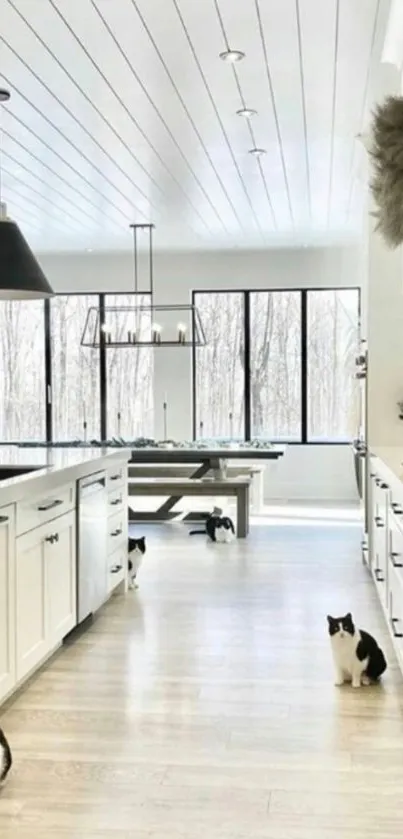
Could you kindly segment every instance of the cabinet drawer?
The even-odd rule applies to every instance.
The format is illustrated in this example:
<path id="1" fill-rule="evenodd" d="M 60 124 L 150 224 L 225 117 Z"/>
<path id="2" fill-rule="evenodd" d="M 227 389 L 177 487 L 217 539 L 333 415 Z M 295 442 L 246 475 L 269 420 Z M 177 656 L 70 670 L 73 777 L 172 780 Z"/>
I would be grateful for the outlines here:
<path id="1" fill-rule="evenodd" d="M 127 550 L 126 546 L 123 546 L 115 552 L 115 553 L 108 557 L 108 592 L 110 592 L 124 580 L 127 578 L 127 567 L 128 563 Z"/>
<path id="2" fill-rule="evenodd" d="M 126 483 L 126 486 L 128 478 L 127 475 L 127 465 L 118 465 L 110 467 L 107 471 L 107 487 L 109 492 L 111 492 L 115 489 Z"/>
<path id="3" fill-rule="evenodd" d="M 403 577 L 399 569 L 390 566 L 389 570 L 388 589 L 388 615 L 391 628 L 394 637 L 400 649 L 403 649 Z"/>
<path id="4" fill-rule="evenodd" d="M 0 701 L 14 688 L 16 679 L 15 662 L 15 505 L 0 508 Z"/>
<path id="5" fill-rule="evenodd" d="M 127 509 L 123 508 L 117 514 L 109 517 L 108 520 L 108 539 L 107 550 L 108 556 L 113 553 L 119 548 L 125 545 L 127 551 L 127 515 L 128 517 Z"/>
<path id="6" fill-rule="evenodd" d="M 127 492 L 126 488 L 122 486 L 114 491 L 108 493 L 108 516 L 113 516 L 118 513 L 121 513 L 124 508 L 127 515 Z"/>
<path id="7" fill-rule="evenodd" d="M 19 536 L 56 518 L 75 508 L 75 483 L 72 483 L 32 499 L 22 501 L 17 503 L 16 512 L 16 535 Z"/>
<path id="8" fill-rule="evenodd" d="M 403 572 L 403 532 L 401 529 L 400 522 L 391 510 L 388 515 L 388 521 L 389 527 L 388 531 L 389 543 L 389 563 L 396 569 L 399 574 Z"/>

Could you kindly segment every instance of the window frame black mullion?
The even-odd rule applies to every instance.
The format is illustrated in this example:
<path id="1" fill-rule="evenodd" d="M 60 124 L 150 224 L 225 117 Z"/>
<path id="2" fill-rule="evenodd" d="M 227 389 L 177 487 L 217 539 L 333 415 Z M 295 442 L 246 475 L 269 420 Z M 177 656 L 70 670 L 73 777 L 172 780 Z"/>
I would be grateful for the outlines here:
<path id="1" fill-rule="evenodd" d="M 44 299 L 44 341 L 45 363 L 45 415 L 46 437 L 46 442 L 49 443 L 53 442 L 53 416 L 52 403 L 53 399 L 52 384 L 52 359 L 51 336 L 51 304 L 49 299 Z"/>
<path id="2" fill-rule="evenodd" d="M 307 322 L 308 300 L 308 290 L 305 289 L 300 291 L 301 297 L 301 443 L 305 445 L 308 441 L 308 356 L 308 329 Z"/>
<path id="3" fill-rule="evenodd" d="M 105 338 L 105 334 L 102 328 L 105 324 L 105 294 L 101 293 L 99 296 L 100 331 L 99 363 L 100 385 L 100 429 L 101 441 L 106 441 L 107 437 L 107 374 L 106 359 Z"/>
<path id="4" fill-rule="evenodd" d="M 196 293 L 193 289 L 191 293 L 192 307 L 192 331 L 193 341 L 191 351 L 192 360 L 191 365 L 192 369 L 191 376 L 192 398 L 192 436 L 194 443 L 197 439 L 197 413 L 196 390 L 196 347 L 194 342 L 195 330 L 195 317 Z"/>
<path id="5" fill-rule="evenodd" d="M 244 401 L 244 437 L 245 441 L 251 441 L 251 356 L 250 352 L 251 342 L 250 298 L 250 292 L 245 290 L 243 294 L 244 314 Z"/>

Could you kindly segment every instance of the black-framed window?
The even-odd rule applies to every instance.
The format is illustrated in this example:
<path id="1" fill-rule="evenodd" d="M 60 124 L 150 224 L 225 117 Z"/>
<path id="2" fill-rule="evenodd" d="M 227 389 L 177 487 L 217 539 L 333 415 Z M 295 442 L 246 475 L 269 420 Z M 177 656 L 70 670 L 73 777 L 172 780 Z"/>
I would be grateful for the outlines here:
<path id="1" fill-rule="evenodd" d="M 300 289 L 260 291 L 202 291 L 193 293 L 193 301 L 201 313 L 207 337 L 207 346 L 193 349 L 193 430 L 195 438 L 235 439 L 256 439 L 295 443 L 347 443 L 356 436 L 358 416 L 357 384 L 354 375 L 354 366 L 359 340 L 360 298 L 359 288 L 339 289 Z"/>
<path id="2" fill-rule="evenodd" d="M 73 294 L 57 295 L 46 301 L 0 301 L 0 375 L 2 382 L 2 396 L 0 412 L 0 442 L 63 442 L 76 440 L 109 439 L 120 432 L 126 439 L 141 435 L 153 436 L 153 348 L 115 349 L 93 349 L 81 347 L 81 338 L 87 311 L 91 306 L 102 307 L 107 299 L 107 305 L 125 306 L 134 304 L 134 295 L 124 294 Z M 117 403 L 121 406 L 121 421 L 117 422 Z"/>
<path id="3" fill-rule="evenodd" d="M 100 402 L 100 375 L 99 352 L 81 346 L 80 342 L 89 308 L 99 305 L 98 295 L 57 295 L 50 300 L 50 336 L 52 431 L 53 440 L 65 441 L 77 438 L 90 440 L 99 437 L 101 409 Z"/>
<path id="4" fill-rule="evenodd" d="M 106 420 L 108 437 L 122 437 L 126 439 L 133 439 L 142 436 L 151 438 L 154 422 L 153 375 L 154 351 L 149 347 L 112 348 L 107 350 L 105 355 L 106 389 Z M 134 312 L 128 309 L 135 304 L 139 307 L 146 306 L 149 301 L 149 294 L 139 295 L 128 294 L 105 294 L 105 305 L 107 313 L 109 307 L 128 307 L 127 311 L 109 312 L 107 326 L 119 340 L 125 340 L 129 330 L 136 330 L 137 335 L 144 337 L 150 333 L 151 321 L 151 311 L 142 310 L 133 320 Z"/>
<path id="5" fill-rule="evenodd" d="M 44 441 L 46 437 L 46 390 L 45 367 L 45 330 L 43 301 L 10 300 L 0 302 L 0 371 L 1 391 L 0 424 L 0 439 L 5 442 L 24 440 L 32 442 Z"/>

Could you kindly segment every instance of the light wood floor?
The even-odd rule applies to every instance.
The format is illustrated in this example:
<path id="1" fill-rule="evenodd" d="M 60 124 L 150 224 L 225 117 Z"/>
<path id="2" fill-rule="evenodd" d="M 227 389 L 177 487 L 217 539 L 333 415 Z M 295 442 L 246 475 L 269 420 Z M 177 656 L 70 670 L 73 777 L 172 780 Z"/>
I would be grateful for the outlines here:
<path id="1" fill-rule="evenodd" d="M 326 613 L 353 610 L 361 624 L 378 635 L 390 657 L 390 647 L 373 588 L 359 558 L 360 531 L 348 515 L 341 525 L 333 521 L 309 519 L 254 527 L 249 540 L 229 546 L 206 546 L 203 537 L 187 537 L 184 527 L 161 527 L 149 533 L 149 553 L 141 574 L 139 591 L 108 604 L 90 631 L 74 647 L 64 650 L 0 717 L 14 750 L 15 766 L 12 777 L 0 795 L 0 839 L 244 839 L 398 839 L 403 819 L 403 686 L 393 658 L 383 688 L 335 689 L 325 623 Z"/>

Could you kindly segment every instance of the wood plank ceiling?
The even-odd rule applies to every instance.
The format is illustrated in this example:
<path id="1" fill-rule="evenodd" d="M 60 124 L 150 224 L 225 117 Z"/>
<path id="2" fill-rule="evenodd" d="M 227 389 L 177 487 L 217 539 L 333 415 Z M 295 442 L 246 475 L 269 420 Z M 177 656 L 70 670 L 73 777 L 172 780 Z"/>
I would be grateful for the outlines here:
<path id="1" fill-rule="evenodd" d="M 132 245 L 127 225 L 133 220 L 156 223 L 156 247 L 173 249 L 257 248 L 350 238 L 360 224 L 360 183 L 357 177 L 357 144 L 355 140 L 370 102 L 371 69 L 379 60 L 388 0 L 101 0 L 0 0 L 0 83 L 12 90 L 11 102 L 2 108 L 3 145 L 2 190 L 11 214 L 38 250 L 126 249 Z M 242 50 L 246 57 L 236 65 L 220 61 L 219 54 L 228 48 Z M 258 112 L 250 121 L 236 114 L 244 106 Z M 258 158 L 248 152 L 255 146 L 267 152 Z"/>

